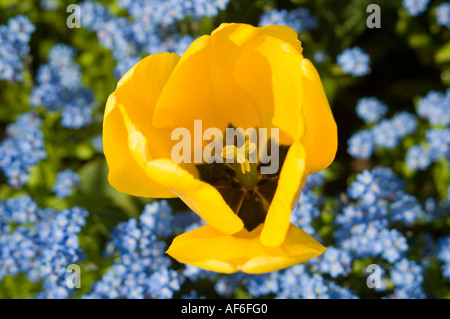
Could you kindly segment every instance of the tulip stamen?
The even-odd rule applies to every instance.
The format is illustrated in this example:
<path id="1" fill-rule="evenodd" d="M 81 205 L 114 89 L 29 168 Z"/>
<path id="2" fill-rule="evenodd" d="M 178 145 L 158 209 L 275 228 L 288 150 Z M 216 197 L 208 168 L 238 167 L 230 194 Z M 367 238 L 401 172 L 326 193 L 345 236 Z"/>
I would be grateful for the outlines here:
<path id="1" fill-rule="evenodd" d="M 256 151 L 256 145 L 248 140 L 240 147 L 236 147 L 235 145 L 228 145 L 224 146 L 222 150 L 221 155 L 226 161 L 227 163 L 231 162 L 233 170 L 234 170 L 237 178 L 241 185 L 243 185 L 246 189 L 251 190 L 255 187 L 259 179 L 259 176 L 256 163 L 251 163 L 249 159 L 251 154 Z"/>

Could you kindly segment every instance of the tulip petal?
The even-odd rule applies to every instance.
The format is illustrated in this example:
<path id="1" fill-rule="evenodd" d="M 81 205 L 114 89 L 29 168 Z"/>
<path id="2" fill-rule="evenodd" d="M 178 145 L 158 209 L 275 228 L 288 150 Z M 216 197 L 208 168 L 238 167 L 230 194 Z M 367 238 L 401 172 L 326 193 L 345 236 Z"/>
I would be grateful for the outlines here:
<path id="1" fill-rule="evenodd" d="M 308 93 L 303 95 L 302 110 L 305 124 L 307 122 L 306 131 L 302 141 L 308 154 L 310 173 L 314 173 L 328 167 L 334 160 L 337 150 L 337 127 L 321 82 L 320 77 L 312 63 L 305 58 L 302 62 L 302 69 L 304 74 L 303 81 L 303 91 Z"/>
<path id="2" fill-rule="evenodd" d="M 146 169 L 147 176 L 157 176 L 159 183 L 170 190 L 184 201 L 189 208 L 202 218 L 205 222 L 224 234 L 231 235 L 241 230 L 244 226 L 242 221 L 232 210 L 225 201 L 220 193 L 211 185 L 196 178 L 188 172 L 168 159 L 157 159 L 148 163 Z"/>
<path id="3" fill-rule="evenodd" d="M 146 145 L 144 135 L 148 138 L 154 137 L 155 143 L 152 142 L 152 148 L 162 148 L 164 141 L 170 140 L 170 135 L 163 139 L 164 132 L 151 131 L 149 124 L 155 103 L 164 84 L 167 80 L 178 61 L 179 57 L 173 54 L 166 53 L 147 57 L 138 63 L 124 75 L 118 84 L 116 91 L 111 94 L 107 102 L 103 126 L 103 138 L 104 152 L 109 168 L 109 180 L 111 185 L 122 192 L 137 196 L 165 198 L 177 196 L 145 174 L 142 163 L 151 159 L 151 152 L 148 148 L 140 150 L 143 158 L 136 157 L 136 149 Z"/>
<path id="4" fill-rule="evenodd" d="M 301 116 L 302 98 L 303 94 L 301 64 L 303 59 L 301 44 L 297 37 L 297 33 L 289 27 L 281 26 L 267 26 L 260 29 L 260 33 L 249 42 L 240 55 L 235 67 L 234 76 L 236 81 L 252 98 L 257 104 L 263 117 L 263 127 L 280 127 L 280 144 L 290 145 L 293 141 L 298 141 L 303 131 L 303 125 Z"/>
<path id="5" fill-rule="evenodd" d="M 217 127 L 223 130 L 230 124 L 245 129 L 251 127 L 264 127 L 269 128 L 275 126 L 281 129 L 280 140 L 282 144 L 290 144 L 294 140 L 299 140 L 303 129 L 300 110 L 302 99 L 302 80 L 301 63 L 303 58 L 301 44 L 292 28 L 281 26 L 270 26 L 258 28 L 242 24 L 223 24 L 209 36 L 204 36 L 196 40 L 184 54 L 163 91 L 157 105 L 153 119 L 153 125 L 160 128 L 185 127 L 192 130 L 193 120 L 203 120 L 203 128 Z"/>
<path id="6" fill-rule="evenodd" d="M 249 25 L 229 24 L 217 30 L 210 36 L 204 36 L 198 39 L 187 49 L 162 92 L 156 108 L 153 120 L 153 126 L 161 128 L 169 128 L 184 127 L 192 131 L 193 120 L 202 120 L 204 129 L 213 127 L 223 130 L 231 124 L 235 127 L 247 128 L 260 126 L 259 113 L 256 103 L 236 83 L 233 78 L 233 71 L 236 59 L 246 42 L 258 33 L 258 28 Z"/>
<path id="7" fill-rule="evenodd" d="M 278 246 L 284 241 L 290 224 L 289 219 L 293 207 L 298 200 L 298 198 L 307 176 L 306 157 L 305 151 L 303 147 L 300 143 L 293 143 L 289 149 L 281 171 L 276 191 L 273 199 L 268 211 L 260 238 L 263 245 L 270 246 Z"/>
<path id="8" fill-rule="evenodd" d="M 291 224 L 288 230 L 285 241 L 280 245 L 276 247 L 267 247 L 261 244 L 258 236 L 249 237 L 227 236 L 217 231 L 213 228 L 207 225 L 181 235 L 175 238 L 167 252 L 172 257 L 181 262 L 194 265 L 199 267 L 218 272 L 229 273 L 240 271 L 251 274 L 258 274 L 277 270 L 289 267 L 296 264 L 304 262 L 319 255 L 327 249 L 306 233 L 299 228 Z"/>
<path id="9" fill-rule="evenodd" d="M 128 146 L 128 134 L 123 120 L 123 116 L 116 104 L 116 95 L 112 93 L 108 99 L 103 128 L 103 147 L 109 169 L 108 179 L 111 185 L 119 191 L 136 196 L 165 198 L 176 197 L 171 191 L 155 182 L 146 175 L 144 171 L 133 156 Z"/>

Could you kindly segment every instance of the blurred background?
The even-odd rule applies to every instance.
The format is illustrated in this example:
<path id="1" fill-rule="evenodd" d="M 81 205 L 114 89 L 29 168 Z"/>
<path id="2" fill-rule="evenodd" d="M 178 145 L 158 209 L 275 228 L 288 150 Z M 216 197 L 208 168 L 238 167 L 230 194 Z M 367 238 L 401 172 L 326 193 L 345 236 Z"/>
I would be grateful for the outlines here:
<path id="1" fill-rule="evenodd" d="M 279 0 L 169 0 L 165 1 L 125 0 L 86 1 L 80 2 L 57 0 L 0 0 L 0 298 L 450 298 L 450 292 L 450 68 L 450 2 L 434 0 Z M 177 199 L 167 201 L 139 198 L 116 192 L 107 181 L 107 168 L 102 151 L 102 118 L 107 97 L 115 88 L 118 79 L 137 62 L 148 54 L 170 51 L 181 55 L 197 37 L 210 33 L 223 22 L 241 22 L 260 26 L 272 24 L 288 25 L 298 32 L 304 48 L 304 56 L 312 61 L 319 73 L 339 129 L 339 148 L 335 162 L 324 171 L 309 177 L 300 202 L 292 213 L 291 221 L 329 247 L 325 254 L 306 263 L 284 270 L 256 276 L 241 274 L 223 275 L 180 264 L 163 253 L 176 235 L 199 226 L 202 222 Z M 369 4 L 378 4 L 377 8 L 368 10 Z"/>

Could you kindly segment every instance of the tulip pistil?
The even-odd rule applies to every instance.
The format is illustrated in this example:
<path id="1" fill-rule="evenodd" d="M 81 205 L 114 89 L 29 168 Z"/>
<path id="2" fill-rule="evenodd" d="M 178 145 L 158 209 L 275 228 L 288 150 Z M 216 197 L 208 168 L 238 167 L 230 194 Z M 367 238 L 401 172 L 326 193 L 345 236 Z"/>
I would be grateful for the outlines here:
<path id="1" fill-rule="evenodd" d="M 230 165 L 233 169 L 240 184 L 248 190 L 252 190 L 256 185 L 258 181 L 258 172 L 256 163 L 251 163 L 249 159 L 251 153 L 253 153 L 256 149 L 256 145 L 252 143 L 247 140 L 244 145 L 238 148 L 234 145 L 226 145 L 223 149 L 221 156 L 226 160 L 231 160 L 232 162 Z"/>
<path id="2" fill-rule="evenodd" d="M 214 186 L 220 193 L 231 209 L 240 217 L 244 224 L 244 228 L 249 232 L 255 229 L 264 222 L 270 205 L 275 194 L 277 187 L 281 168 L 290 146 L 280 145 L 279 158 L 280 167 L 276 173 L 272 174 L 261 174 L 261 163 L 252 163 L 249 159 L 251 154 L 254 149 L 254 145 L 247 140 L 244 145 L 237 147 L 234 145 L 225 145 L 222 150 L 221 156 L 226 160 L 222 163 L 201 164 L 196 166 L 199 173 L 200 179 Z"/>

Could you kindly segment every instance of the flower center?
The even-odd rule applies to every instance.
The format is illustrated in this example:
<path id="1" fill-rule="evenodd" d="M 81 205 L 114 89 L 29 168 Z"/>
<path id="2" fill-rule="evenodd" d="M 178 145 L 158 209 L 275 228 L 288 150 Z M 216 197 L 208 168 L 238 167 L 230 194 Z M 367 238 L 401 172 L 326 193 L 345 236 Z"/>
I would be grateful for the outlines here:
<path id="1" fill-rule="evenodd" d="M 200 179 L 212 185 L 219 191 L 226 202 L 235 213 L 240 217 L 244 224 L 244 228 L 250 232 L 256 228 L 264 222 L 270 205 L 273 199 L 278 183 L 280 172 L 288 150 L 290 146 L 284 145 L 279 146 L 278 154 L 279 168 L 274 174 L 261 174 L 261 162 L 254 163 L 250 160 L 251 156 L 256 150 L 256 145 L 247 140 L 243 145 L 225 145 L 222 150 L 221 155 L 224 159 L 223 163 L 200 164 L 196 166 L 199 173 Z M 268 140 L 266 145 L 272 145 Z"/>
<path id="2" fill-rule="evenodd" d="M 234 170 L 236 177 L 241 185 L 245 187 L 248 190 L 252 190 L 256 185 L 258 181 L 258 174 L 257 165 L 254 163 L 250 163 L 249 157 L 256 149 L 256 145 L 248 140 L 239 148 L 234 145 L 228 145 L 224 146 L 221 156 L 224 157 L 225 162 L 229 160 L 233 161 L 230 167 Z"/>

